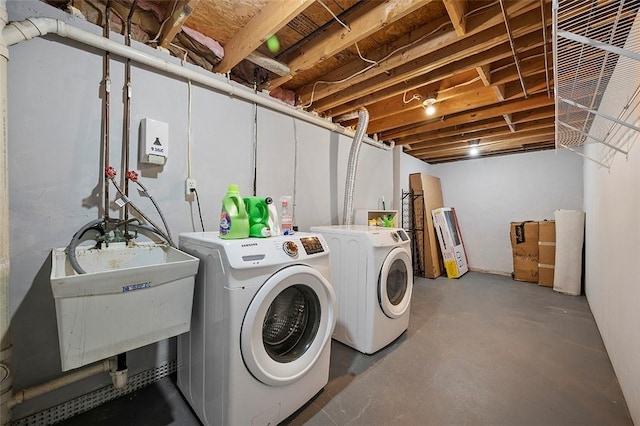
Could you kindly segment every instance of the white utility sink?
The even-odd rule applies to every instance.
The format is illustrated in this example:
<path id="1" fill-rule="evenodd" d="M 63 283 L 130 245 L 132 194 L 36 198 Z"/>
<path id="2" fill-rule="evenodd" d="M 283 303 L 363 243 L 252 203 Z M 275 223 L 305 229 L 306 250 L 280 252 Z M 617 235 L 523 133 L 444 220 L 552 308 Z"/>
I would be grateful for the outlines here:
<path id="1" fill-rule="evenodd" d="M 199 262 L 197 258 L 169 246 L 152 243 L 139 243 L 130 247 L 123 243 L 113 243 L 102 249 L 77 247 L 76 259 L 87 274 L 77 274 L 73 269 L 63 248 L 52 250 L 51 284 L 55 301 L 62 369 L 66 371 L 189 331 L 195 278 Z"/>

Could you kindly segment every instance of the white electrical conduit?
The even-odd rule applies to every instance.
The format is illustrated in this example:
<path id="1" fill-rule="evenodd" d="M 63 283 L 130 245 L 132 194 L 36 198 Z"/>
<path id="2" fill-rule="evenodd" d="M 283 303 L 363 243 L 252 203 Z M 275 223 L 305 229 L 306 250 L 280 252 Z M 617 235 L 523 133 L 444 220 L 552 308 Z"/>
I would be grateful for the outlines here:
<path id="1" fill-rule="evenodd" d="M 7 46 L 48 34 L 55 34 L 84 44 L 96 48 L 101 49 L 167 73 L 195 82 L 224 93 L 294 117 L 349 137 L 354 137 L 355 132 L 327 120 L 290 106 L 278 100 L 260 95 L 242 87 L 235 86 L 229 83 L 153 56 L 102 37 L 73 27 L 58 19 L 37 17 L 18 22 L 11 22 L 5 28 L 3 33 Z M 363 141 L 368 144 L 384 150 L 392 150 L 394 142 L 382 143 L 374 140 L 369 137 L 364 137 Z"/>

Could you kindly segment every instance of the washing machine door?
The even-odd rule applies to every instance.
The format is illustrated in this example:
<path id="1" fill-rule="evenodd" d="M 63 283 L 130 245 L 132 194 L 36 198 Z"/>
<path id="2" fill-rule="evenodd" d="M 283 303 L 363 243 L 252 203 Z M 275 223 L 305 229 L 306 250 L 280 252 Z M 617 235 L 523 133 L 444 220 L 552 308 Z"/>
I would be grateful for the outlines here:
<path id="1" fill-rule="evenodd" d="M 246 366 L 254 377 L 267 385 L 282 386 L 295 382 L 305 375 L 314 365 L 331 338 L 336 320 L 336 298 L 331 284 L 314 268 L 304 265 L 293 265 L 280 270 L 270 277 L 260 288 L 251 302 L 244 318 L 241 333 L 241 351 Z"/>
<path id="2" fill-rule="evenodd" d="M 406 312 L 409 307 L 412 292 L 413 278 L 412 266 L 410 256 L 406 249 L 400 247 L 396 247 L 389 252 L 381 267 L 378 283 L 378 293 L 380 305 L 383 311 L 388 317 L 393 319 L 401 316 Z"/>

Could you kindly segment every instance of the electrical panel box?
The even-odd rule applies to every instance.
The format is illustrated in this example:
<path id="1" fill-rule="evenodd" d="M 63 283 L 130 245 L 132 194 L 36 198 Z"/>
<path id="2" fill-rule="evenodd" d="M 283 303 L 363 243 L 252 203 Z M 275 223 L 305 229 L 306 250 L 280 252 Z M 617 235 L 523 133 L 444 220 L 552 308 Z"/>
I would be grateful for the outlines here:
<path id="1" fill-rule="evenodd" d="M 141 120 L 140 127 L 139 151 L 140 156 L 139 161 L 143 163 L 147 163 L 159 165 L 164 165 L 168 157 L 168 123 L 161 122 L 153 119 L 146 118 Z"/>

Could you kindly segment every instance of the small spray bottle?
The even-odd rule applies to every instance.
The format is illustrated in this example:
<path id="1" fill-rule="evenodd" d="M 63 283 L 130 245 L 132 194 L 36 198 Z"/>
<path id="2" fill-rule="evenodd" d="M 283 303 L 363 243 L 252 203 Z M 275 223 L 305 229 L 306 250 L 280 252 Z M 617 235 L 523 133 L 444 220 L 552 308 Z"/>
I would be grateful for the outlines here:
<path id="1" fill-rule="evenodd" d="M 280 198 L 281 207 L 280 224 L 280 228 L 283 235 L 289 235 L 293 233 L 293 218 L 290 205 L 291 200 L 292 196 L 284 196 Z"/>

